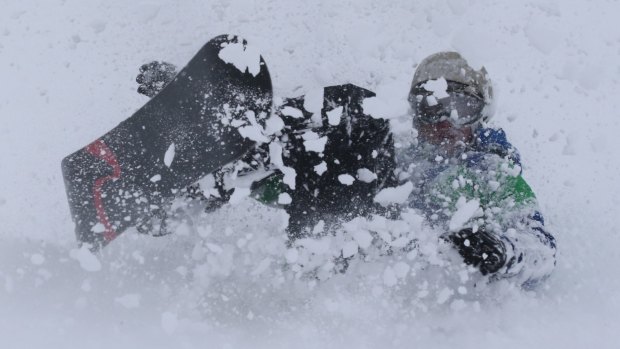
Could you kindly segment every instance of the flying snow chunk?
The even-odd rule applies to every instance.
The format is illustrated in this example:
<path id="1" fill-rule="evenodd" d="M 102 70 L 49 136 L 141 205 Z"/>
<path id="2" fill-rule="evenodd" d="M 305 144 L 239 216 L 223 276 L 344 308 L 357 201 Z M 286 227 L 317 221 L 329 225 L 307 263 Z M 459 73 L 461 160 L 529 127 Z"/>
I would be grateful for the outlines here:
<path id="1" fill-rule="evenodd" d="M 237 187 L 239 188 L 235 188 L 233 193 L 232 193 L 230 197 L 229 202 L 234 205 L 239 203 L 245 198 L 249 196 L 251 192 L 250 188 L 241 188 Z"/>
<path id="2" fill-rule="evenodd" d="M 238 130 L 242 137 L 249 139 L 258 143 L 265 143 L 269 142 L 269 138 L 263 135 L 263 130 L 257 125 L 246 125 L 248 126 L 239 127 Z"/>
<path id="3" fill-rule="evenodd" d="M 443 76 L 438 79 L 434 80 L 429 80 L 423 84 L 423 88 L 428 91 L 433 93 L 431 94 L 437 99 L 449 97 L 447 90 L 448 87 L 447 82 Z"/>
<path id="4" fill-rule="evenodd" d="M 327 136 L 325 136 L 320 138 L 311 140 L 307 140 L 303 143 L 306 150 L 306 151 L 310 151 L 319 153 L 323 152 L 327 141 L 328 140 Z"/>
<path id="5" fill-rule="evenodd" d="M 466 223 L 472 218 L 480 216 L 480 202 L 476 199 L 472 199 L 471 201 L 467 201 L 462 195 L 457 202 L 457 211 L 453 214 L 449 223 L 449 231 L 458 231 L 462 229 L 465 223 Z"/>
<path id="6" fill-rule="evenodd" d="M 304 116 L 303 115 L 302 111 L 296 108 L 290 107 L 288 106 L 281 109 L 281 114 L 285 116 L 289 116 L 293 118 L 301 118 Z"/>
<path id="7" fill-rule="evenodd" d="M 387 206 L 391 204 L 401 204 L 405 202 L 408 198 L 413 189 L 413 184 L 409 181 L 404 184 L 400 186 L 396 187 L 382 189 L 375 197 L 373 200 L 383 206 Z"/>
<path id="8" fill-rule="evenodd" d="M 72 249 L 70 252 L 70 257 L 78 261 L 82 269 L 86 271 L 93 272 L 101 270 L 101 264 L 97 257 L 90 251 L 86 245 L 84 245 L 78 249 Z"/>
<path id="9" fill-rule="evenodd" d="M 175 148 L 175 144 L 173 143 L 171 143 L 164 155 L 164 164 L 168 167 L 170 167 L 174 159 L 176 150 Z"/>
<path id="10" fill-rule="evenodd" d="M 327 163 L 324 161 L 319 164 L 315 166 L 314 167 L 314 171 L 320 176 L 327 171 Z"/>
<path id="11" fill-rule="evenodd" d="M 154 183 L 155 183 L 161 180 L 161 175 L 157 174 L 150 178 L 150 181 Z"/>
<path id="12" fill-rule="evenodd" d="M 101 223 L 100 222 L 96 224 L 91 228 L 91 231 L 94 233 L 104 233 L 105 231 L 105 226 Z"/>
<path id="13" fill-rule="evenodd" d="M 218 57 L 227 63 L 232 64 L 243 73 L 247 71 L 256 77 L 260 72 L 260 53 L 256 50 L 249 46 L 244 47 L 243 43 L 229 43 L 219 51 Z"/>
<path id="14" fill-rule="evenodd" d="M 368 169 L 366 168 L 361 168 L 357 170 L 357 179 L 361 181 L 366 183 L 370 183 L 375 180 L 377 179 L 377 175 Z"/>
<path id="15" fill-rule="evenodd" d="M 365 114 L 367 114 L 376 119 L 381 118 L 389 118 L 395 116 L 393 111 L 392 104 L 377 97 L 370 97 L 364 99 L 362 103 L 362 108 Z M 395 114 L 397 115 L 401 113 Z"/>
<path id="16" fill-rule="evenodd" d="M 295 184 L 296 172 L 294 168 L 288 167 L 284 165 L 282 157 L 282 153 L 283 149 L 281 145 L 271 142 L 269 145 L 269 155 L 271 163 L 275 165 L 284 175 L 283 182 L 288 185 L 291 189 L 295 189 Z"/>
<path id="17" fill-rule="evenodd" d="M 339 107 L 341 108 L 336 108 L 330 111 L 326 112 L 328 120 L 328 123 L 333 126 L 335 126 L 339 125 L 341 117 L 344 111 L 344 107 Z"/>
<path id="18" fill-rule="evenodd" d="M 352 185 L 355 180 L 356 179 L 352 176 L 348 174 L 341 174 L 343 175 L 339 175 L 338 178 L 339 182 L 345 185 Z"/>
<path id="19" fill-rule="evenodd" d="M 324 95 L 324 91 L 321 87 L 321 89 L 314 90 L 307 93 L 304 98 L 304 109 L 314 114 L 320 114 L 323 107 Z"/>
<path id="20" fill-rule="evenodd" d="M 285 125 L 283 121 L 279 116 L 275 115 L 274 115 L 270 117 L 270 118 L 266 120 L 265 127 L 265 133 L 269 135 L 272 135 L 280 131 L 284 128 Z"/>
<path id="21" fill-rule="evenodd" d="M 132 309 L 137 308 L 140 306 L 141 295 L 139 294 L 126 294 L 126 295 L 119 297 L 115 298 L 115 302 L 119 303 L 119 304 L 128 309 Z"/>
<path id="22" fill-rule="evenodd" d="M 280 193 L 278 197 L 278 204 L 287 205 L 291 203 L 292 203 L 292 199 L 290 195 L 287 193 Z"/>

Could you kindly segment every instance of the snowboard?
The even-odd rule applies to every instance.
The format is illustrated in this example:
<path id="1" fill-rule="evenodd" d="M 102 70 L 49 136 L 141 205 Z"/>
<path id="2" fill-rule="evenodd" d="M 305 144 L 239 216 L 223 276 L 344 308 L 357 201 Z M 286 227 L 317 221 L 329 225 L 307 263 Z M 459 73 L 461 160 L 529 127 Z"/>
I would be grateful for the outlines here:
<path id="1" fill-rule="evenodd" d="M 270 113 L 272 106 L 272 86 L 269 73 L 262 56 L 237 35 L 220 35 L 207 42 L 169 84 L 126 120 L 93 142 L 62 160 L 62 170 L 69 204 L 77 238 L 80 244 L 88 244 L 92 250 L 100 249 L 130 227 L 140 225 L 149 219 L 179 192 L 206 175 L 240 157 L 254 145 L 254 141 L 243 136 L 242 128 L 261 126 Z"/>

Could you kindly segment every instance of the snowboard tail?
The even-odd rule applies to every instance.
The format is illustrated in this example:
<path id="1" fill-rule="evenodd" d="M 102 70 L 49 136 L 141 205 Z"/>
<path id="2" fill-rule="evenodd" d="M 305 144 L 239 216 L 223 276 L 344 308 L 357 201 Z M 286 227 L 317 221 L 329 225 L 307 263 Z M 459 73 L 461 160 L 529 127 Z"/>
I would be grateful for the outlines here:
<path id="1" fill-rule="evenodd" d="M 239 127 L 260 125 L 269 115 L 272 105 L 272 88 L 270 76 L 264 60 L 247 46 L 247 42 L 237 36 L 221 35 L 209 41 L 163 90 L 127 119 L 95 141 L 63 159 L 62 168 L 70 209 L 76 228 L 78 242 L 89 244 L 93 250 L 103 247 L 128 228 L 139 225 L 147 220 L 179 191 L 224 165 L 241 157 L 255 143 L 239 134 Z"/>

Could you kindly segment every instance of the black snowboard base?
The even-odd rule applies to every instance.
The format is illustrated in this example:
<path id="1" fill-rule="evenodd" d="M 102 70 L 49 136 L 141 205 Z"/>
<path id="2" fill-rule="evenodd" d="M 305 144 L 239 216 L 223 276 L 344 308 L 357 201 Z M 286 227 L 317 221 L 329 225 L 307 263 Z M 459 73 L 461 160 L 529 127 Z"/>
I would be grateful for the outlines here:
<path id="1" fill-rule="evenodd" d="M 76 235 L 79 242 L 89 244 L 93 250 L 103 247 L 128 228 L 142 224 L 181 190 L 222 166 L 241 157 L 255 143 L 240 134 L 240 127 L 260 123 L 268 117 L 272 107 L 272 88 L 270 76 L 264 60 L 247 46 L 247 42 L 237 36 L 221 35 L 209 41 L 163 90 L 127 119 L 95 141 L 63 159 L 62 168 L 71 214 L 76 226 Z"/>

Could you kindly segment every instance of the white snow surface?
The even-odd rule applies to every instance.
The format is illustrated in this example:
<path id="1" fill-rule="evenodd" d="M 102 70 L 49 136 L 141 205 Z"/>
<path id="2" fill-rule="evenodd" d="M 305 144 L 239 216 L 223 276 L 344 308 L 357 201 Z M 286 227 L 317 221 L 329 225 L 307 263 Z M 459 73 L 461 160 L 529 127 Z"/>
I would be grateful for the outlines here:
<path id="1" fill-rule="evenodd" d="M 616 24 L 620 2 L 598 0 L 587 2 L 548 0 L 509 1 L 445 0 L 424 2 L 359 0 L 302 2 L 289 0 L 106 1 L 53 0 L 42 2 L 3 1 L 0 13 L 0 308 L 0 337 L 5 348 L 275 348 L 288 347 L 311 348 L 525 348 L 616 348 L 620 323 L 620 233 L 620 193 L 619 98 L 620 27 Z M 548 225 L 558 240 L 558 264 L 552 277 L 534 291 L 523 291 L 504 281 L 485 286 L 476 273 L 458 264 L 459 256 L 412 212 L 401 221 L 354 220 L 333 238 L 307 246 L 285 247 L 286 214 L 244 198 L 211 215 L 196 213 L 177 225 L 174 234 L 156 239 L 129 230 L 96 255 L 77 248 L 60 169 L 61 159 L 97 138 L 139 109 L 148 99 L 135 93 L 138 67 L 152 60 L 165 60 L 182 67 L 209 38 L 225 33 L 241 34 L 266 59 L 277 97 L 291 97 L 314 91 L 306 101 L 308 111 L 322 108 L 321 87 L 350 82 L 369 89 L 401 106 L 387 114 L 401 138 L 414 133 L 405 117 L 406 98 L 415 66 L 426 56 L 441 50 L 457 50 L 475 67 L 486 66 L 497 97 L 494 125 L 503 128 L 522 155 L 525 178 L 535 191 Z M 346 274 L 328 277 L 330 256 L 344 252 L 355 259 L 361 249 L 369 261 L 354 260 Z M 413 237 L 420 240 L 419 250 L 386 255 L 372 249 L 375 234 L 387 246 L 401 250 Z M 305 276 L 301 264 L 317 266 L 316 277 Z M 245 66 L 254 72 L 257 56 Z M 283 167 L 293 185 L 295 173 Z"/>

